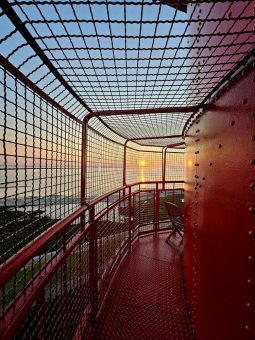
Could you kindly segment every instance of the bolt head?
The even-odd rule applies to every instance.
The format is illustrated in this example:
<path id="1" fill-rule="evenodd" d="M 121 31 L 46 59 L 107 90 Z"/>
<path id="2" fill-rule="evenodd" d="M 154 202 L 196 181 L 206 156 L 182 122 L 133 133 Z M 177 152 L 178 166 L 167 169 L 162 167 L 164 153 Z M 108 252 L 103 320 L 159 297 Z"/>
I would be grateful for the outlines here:
<path id="1" fill-rule="evenodd" d="M 251 330 L 249 325 L 245 325 L 245 327 L 244 327 L 246 332 L 250 332 L 250 330 Z"/>
<path id="2" fill-rule="evenodd" d="M 249 212 L 253 214 L 254 212 L 255 214 L 255 208 L 251 206 L 250 206 L 248 210 Z"/>
<path id="3" fill-rule="evenodd" d="M 248 233 L 248 234 L 250 237 L 254 237 L 255 236 L 255 232 L 252 230 L 251 229 Z"/>

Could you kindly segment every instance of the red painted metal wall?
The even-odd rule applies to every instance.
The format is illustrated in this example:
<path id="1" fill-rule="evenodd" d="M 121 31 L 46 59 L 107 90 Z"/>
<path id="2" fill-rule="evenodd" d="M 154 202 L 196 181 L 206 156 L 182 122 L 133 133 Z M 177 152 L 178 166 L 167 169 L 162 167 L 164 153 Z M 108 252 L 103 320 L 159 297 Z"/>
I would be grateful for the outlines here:
<path id="1" fill-rule="evenodd" d="M 190 128 L 186 140 L 185 169 L 185 226 L 186 230 L 184 259 L 185 271 L 185 280 L 188 301 L 196 333 L 198 340 L 232 340 L 255 339 L 255 188 L 255 69 L 253 64 L 250 69 L 224 91 L 193 124 Z"/>

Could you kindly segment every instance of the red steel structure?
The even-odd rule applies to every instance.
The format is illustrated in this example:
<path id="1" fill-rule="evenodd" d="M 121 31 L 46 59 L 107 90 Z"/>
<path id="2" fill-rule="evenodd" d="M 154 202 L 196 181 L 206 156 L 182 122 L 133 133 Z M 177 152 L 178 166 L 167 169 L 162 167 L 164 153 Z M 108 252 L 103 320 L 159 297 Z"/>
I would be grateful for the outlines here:
<path id="1" fill-rule="evenodd" d="M 1 117 L 0 176 L 0 218 L 1 224 L 0 247 L 0 337 L 4 339 L 84 339 L 155 339 L 242 340 L 255 338 L 254 203 L 254 151 L 255 83 L 254 26 L 255 2 L 246 0 L 155 1 L 19 0 L 0 0 L 0 113 Z M 184 206 L 184 242 L 175 235 L 170 245 L 164 242 L 172 227 L 164 204 L 166 200 Z"/>

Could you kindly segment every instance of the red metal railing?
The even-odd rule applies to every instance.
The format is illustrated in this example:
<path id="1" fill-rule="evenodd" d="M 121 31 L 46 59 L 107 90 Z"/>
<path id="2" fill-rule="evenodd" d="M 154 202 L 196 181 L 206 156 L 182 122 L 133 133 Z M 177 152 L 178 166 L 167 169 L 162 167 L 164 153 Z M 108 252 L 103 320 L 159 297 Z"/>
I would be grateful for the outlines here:
<path id="1" fill-rule="evenodd" d="M 80 337 L 84 332 L 88 333 L 106 294 L 113 273 L 118 265 L 133 243 L 140 235 L 171 228 L 163 203 L 165 199 L 180 202 L 183 197 L 182 181 L 166 182 L 172 189 L 163 189 L 163 182 L 138 182 L 115 190 L 94 200 L 88 205 L 84 205 L 54 225 L 28 244 L 1 266 L 2 275 L 0 279 L 1 293 L 6 298 L 2 302 L 1 337 L 6 338 L 12 336 L 20 338 L 42 337 L 49 338 L 54 334 L 65 338 Z M 40 265 L 31 271 L 31 262 L 36 256 L 41 258 Z M 18 288 L 14 283 L 20 275 L 24 284 Z"/>

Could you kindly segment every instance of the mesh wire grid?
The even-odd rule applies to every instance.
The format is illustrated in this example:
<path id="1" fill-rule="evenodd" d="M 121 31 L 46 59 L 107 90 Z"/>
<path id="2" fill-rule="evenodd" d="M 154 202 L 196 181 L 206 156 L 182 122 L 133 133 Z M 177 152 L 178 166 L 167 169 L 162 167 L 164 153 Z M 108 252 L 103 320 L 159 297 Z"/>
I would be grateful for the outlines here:
<path id="1" fill-rule="evenodd" d="M 198 105 L 203 102 L 215 87 L 254 46 L 255 39 L 253 31 L 254 9 L 254 1 L 189 1 L 186 13 L 180 10 L 181 2 L 172 2 L 172 6 L 156 1 L 145 0 L 129 1 L 47 1 L 12 1 L 2 0 L 0 52 L 29 78 L 58 102 L 78 117 L 83 118 L 88 112 L 100 110 L 118 110 Z M 162 135 L 165 126 L 169 134 L 181 130 L 190 114 L 180 113 L 167 116 L 163 114 L 137 117 L 130 115 L 121 118 L 107 117 L 102 120 L 117 132 L 127 138 L 141 133 L 145 136 Z M 38 48 L 34 51 L 35 42 Z M 129 129 L 133 124 L 133 132 Z M 44 63 L 41 58 L 43 52 Z"/>
<path id="2" fill-rule="evenodd" d="M 81 132 L 81 125 L 58 110 L 13 76 L 0 66 L 0 100 L 1 104 L 0 113 L 2 118 L 0 126 L 1 134 L 0 159 L 1 197 L 1 223 L 2 227 L 1 248 L 1 263 L 58 220 L 74 211 L 80 204 Z"/>

